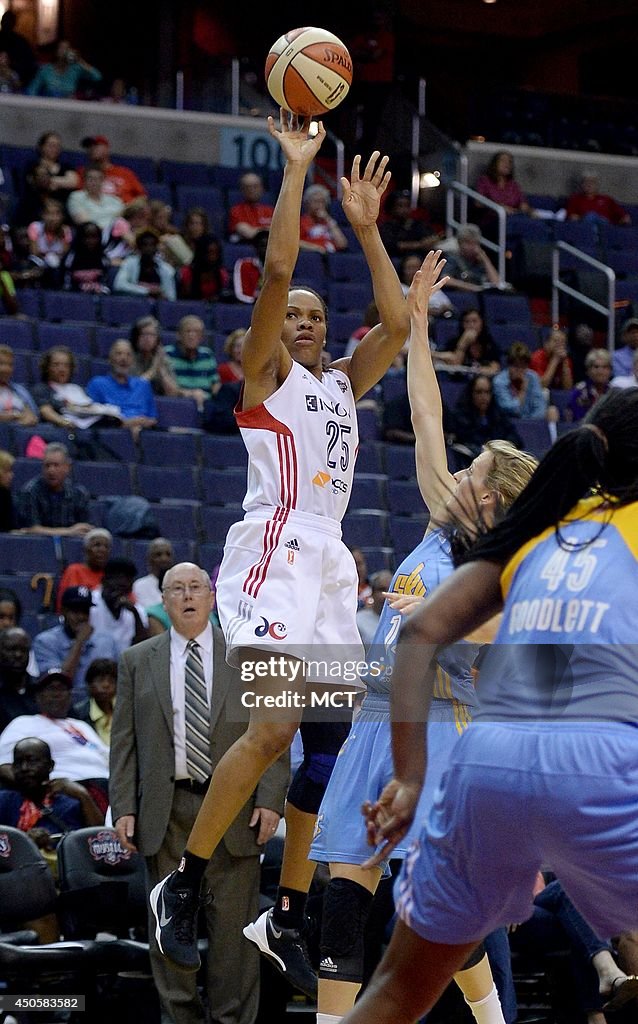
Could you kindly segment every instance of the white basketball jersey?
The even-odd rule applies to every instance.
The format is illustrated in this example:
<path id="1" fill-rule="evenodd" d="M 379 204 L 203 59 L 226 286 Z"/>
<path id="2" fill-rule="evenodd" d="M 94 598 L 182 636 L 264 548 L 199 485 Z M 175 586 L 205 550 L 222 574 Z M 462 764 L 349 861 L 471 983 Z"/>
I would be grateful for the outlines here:
<path id="1" fill-rule="evenodd" d="M 272 396 L 260 405 L 248 411 L 236 413 L 236 417 L 249 457 L 247 491 L 243 506 L 246 512 L 268 506 L 300 511 L 341 521 L 346 510 L 351 490 L 358 443 L 358 428 L 354 397 L 349 377 L 340 370 L 325 371 L 320 380 L 294 360 L 288 377 Z"/>

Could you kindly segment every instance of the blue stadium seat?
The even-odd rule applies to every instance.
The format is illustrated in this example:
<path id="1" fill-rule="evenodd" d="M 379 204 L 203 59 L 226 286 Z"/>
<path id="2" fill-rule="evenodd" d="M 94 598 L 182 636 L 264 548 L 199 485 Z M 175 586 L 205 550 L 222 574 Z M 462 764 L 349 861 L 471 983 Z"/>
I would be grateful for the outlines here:
<path id="1" fill-rule="evenodd" d="M 92 358 L 89 361 L 89 373 L 91 377 L 95 376 L 108 374 L 110 371 L 110 365 L 108 359 Z"/>
<path id="2" fill-rule="evenodd" d="M 442 399 L 444 404 L 450 409 L 454 407 L 467 386 L 467 380 L 453 380 L 444 374 L 440 374 L 438 380 Z"/>
<path id="3" fill-rule="evenodd" d="M 349 504 L 349 511 L 366 509 L 387 510 L 387 501 L 385 485 L 387 479 L 384 475 L 356 473 L 354 479 Z"/>
<path id="4" fill-rule="evenodd" d="M 150 541 L 146 539 L 132 538 L 126 541 L 128 555 L 137 566 L 140 576 L 147 572 L 147 554 Z M 191 539 L 180 539 L 172 538 L 171 543 L 173 548 L 176 564 L 185 561 L 196 561 L 196 542 Z"/>
<path id="5" fill-rule="evenodd" d="M 357 312 L 362 318 L 366 308 L 372 298 L 372 287 L 371 282 L 365 283 L 350 283 L 335 281 L 330 281 L 328 288 L 328 306 L 338 312 Z"/>
<path id="6" fill-rule="evenodd" d="M 527 324 L 521 324 L 512 323 L 508 324 L 494 324 L 491 328 L 491 333 L 495 343 L 501 354 L 505 355 L 512 344 L 516 342 L 521 342 L 528 346 L 531 352 L 535 351 L 540 345 L 540 341 L 537 328 Z"/>
<path id="7" fill-rule="evenodd" d="M 638 250 L 638 226 L 624 226 L 608 224 L 600 225 L 600 231 L 603 242 L 607 250 L 635 251 Z"/>
<path id="8" fill-rule="evenodd" d="M 168 160 L 161 160 L 159 165 L 162 181 L 171 185 L 209 186 L 221 184 L 215 178 L 214 169 L 207 164 Z"/>
<path id="9" fill-rule="evenodd" d="M 247 483 L 245 469 L 233 469 L 221 470 L 204 468 L 201 476 L 203 500 L 206 505 L 241 505 L 245 496 Z"/>
<path id="10" fill-rule="evenodd" d="M 234 189 L 238 189 L 240 180 L 243 175 L 250 172 L 254 169 L 246 167 L 229 167 L 221 165 L 214 165 L 209 168 L 212 178 L 212 184 L 225 190 Z M 264 170 L 260 169 L 255 172 L 260 176 L 264 183 L 265 188 L 268 186 L 268 172 Z"/>
<path id="11" fill-rule="evenodd" d="M 25 573 L 24 575 L 10 575 L 6 574 L 0 575 L 0 588 L 13 590 L 22 605 L 23 612 L 37 613 L 41 610 L 47 589 L 38 584 L 33 588 L 34 577 Z M 21 620 L 20 624 L 25 628 Z"/>
<path id="12" fill-rule="evenodd" d="M 215 212 L 226 218 L 226 208 L 224 196 L 222 190 L 216 186 L 182 185 L 175 185 L 176 207 L 182 215 L 193 207 L 203 207 L 208 213 Z"/>
<path id="13" fill-rule="evenodd" d="M 577 248 L 581 248 L 588 249 L 595 248 L 599 245 L 600 233 L 598 227 L 595 223 L 584 221 L 576 221 L 554 222 L 554 236 L 557 241 L 563 241 Z"/>
<path id="14" fill-rule="evenodd" d="M 41 474 L 42 464 L 39 459 L 28 458 L 18 455 L 13 466 L 13 481 L 12 488 L 14 493 L 20 490 L 26 482 Z"/>
<path id="15" fill-rule="evenodd" d="M 198 469 L 187 463 L 183 463 L 180 467 L 139 464 L 136 469 L 137 475 L 137 488 L 140 494 L 152 502 L 161 502 L 165 500 L 180 499 L 184 501 L 198 501 L 199 497 L 196 477 Z"/>
<path id="16" fill-rule="evenodd" d="M 136 320 L 144 316 L 155 314 L 155 304 L 154 300 L 141 297 L 108 295 L 102 297 L 100 308 L 100 319 L 104 324 L 122 325 L 128 328 Z"/>
<path id="17" fill-rule="evenodd" d="M 388 547 L 363 547 L 361 549 L 364 554 L 369 574 L 384 570 L 394 572 L 395 568 L 395 561 L 393 549 Z"/>
<path id="18" fill-rule="evenodd" d="M 42 315 L 51 322 L 62 322 L 70 320 L 91 322 L 96 319 L 97 311 L 96 297 L 90 294 L 79 292 L 51 291 L 42 290 Z"/>
<path id="19" fill-rule="evenodd" d="M 161 535 L 173 541 L 184 539 L 196 541 L 199 537 L 200 527 L 200 511 L 198 502 L 186 503 L 182 502 L 167 501 L 151 504 L 152 513 L 157 523 Z"/>
<path id="20" fill-rule="evenodd" d="M 143 156 L 135 156 L 128 154 L 111 154 L 111 162 L 116 165 L 120 164 L 127 167 L 135 173 L 142 183 L 147 182 L 154 182 L 158 180 L 158 168 L 155 160 L 149 157 Z"/>
<path id="21" fill-rule="evenodd" d="M 447 352 L 451 347 L 451 343 L 457 340 L 462 332 L 462 327 L 460 321 L 453 319 L 440 319 L 435 321 L 431 329 L 431 333 L 432 339 L 437 349 Z"/>
<path id="22" fill-rule="evenodd" d="M 253 258 L 256 254 L 255 248 L 251 243 L 245 242 L 238 242 L 234 243 L 228 242 L 224 242 L 224 266 L 232 273 L 235 263 L 238 259 Z"/>
<path id="23" fill-rule="evenodd" d="M 407 384 L 406 373 L 388 373 L 380 381 L 382 397 L 385 404 L 395 399 L 401 397 L 407 394 Z"/>
<path id="24" fill-rule="evenodd" d="M 62 562 L 64 566 L 74 563 L 80 563 L 84 561 L 84 538 L 72 536 L 64 536 L 60 538 Z M 129 553 L 128 545 L 129 541 L 124 538 L 117 536 L 113 536 L 111 553 L 111 557 L 128 557 Z"/>
<path id="25" fill-rule="evenodd" d="M 252 304 L 240 303 L 235 303 L 223 304 L 217 303 L 212 311 L 212 325 L 217 331 L 222 332 L 226 335 L 232 331 L 239 328 L 247 329 L 250 325 L 253 307 Z"/>
<path id="26" fill-rule="evenodd" d="M 128 340 L 129 331 L 128 325 L 122 326 L 111 326 L 97 325 L 95 329 L 94 343 L 97 356 L 101 358 L 108 358 L 110 349 L 114 342 L 123 339 Z"/>
<path id="27" fill-rule="evenodd" d="M 140 437 L 140 462 L 153 466 L 194 466 L 198 464 L 200 450 L 198 434 L 189 432 L 183 433 L 163 431 L 143 431 Z"/>
<path id="28" fill-rule="evenodd" d="M 32 382 L 30 353 L 18 350 L 14 350 L 14 357 L 13 380 L 18 383 L 29 386 Z"/>
<path id="29" fill-rule="evenodd" d="M 604 261 L 611 266 L 615 273 L 623 277 L 632 276 L 638 276 L 638 252 L 631 250 L 626 251 L 614 249 L 610 249 L 607 254 Z"/>
<path id="30" fill-rule="evenodd" d="M 429 519 L 428 515 L 420 516 L 399 516 L 391 515 L 389 522 L 389 530 L 391 541 L 395 551 L 397 563 L 417 546 L 423 538 Z"/>
<path id="31" fill-rule="evenodd" d="M 192 315 L 202 318 L 206 327 L 210 326 L 211 314 L 210 304 L 199 300 L 178 300 L 172 301 L 158 300 L 156 310 L 157 316 L 164 330 L 177 330 L 180 321 L 184 316 Z"/>
<path id="32" fill-rule="evenodd" d="M 158 412 L 158 423 L 160 430 L 167 431 L 172 427 L 192 429 L 199 429 L 201 424 L 200 416 L 195 401 L 188 398 L 161 396 L 156 396 L 156 404 Z"/>
<path id="33" fill-rule="evenodd" d="M 551 447 L 551 439 L 547 422 L 543 419 L 516 419 L 515 424 L 516 428 L 523 442 L 524 449 L 535 455 L 539 458 L 543 456 L 547 450 Z"/>
<path id="34" fill-rule="evenodd" d="M 238 507 L 219 507 L 203 505 L 201 509 L 201 520 L 203 535 L 208 542 L 219 544 L 224 542 L 229 529 L 236 522 L 243 518 L 243 510 Z"/>
<path id="35" fill-rule="evenodd" d="M 385 474 L 384 447 L 383 443 L 369 442 L 363 442 L 359 447 L 357 455 L 356 468 L 356 473 L 379 474 Z"/>
<path id="36" fill-rule="evenodd" d="M 343 521 L 343 539 L 347 546 L 351 547 L 376 546 L 383 547 L 388 545 L 387 526 L 388 517 L 386 511 L 372 511 L 368 510 L 359 512 L 355 511 L 348 512 Z"/>
<path id="37" fill-rule="evenodd" d="M 173 192 L 170 184 L 155 182 L 145 182 L 145 187 L 147 192 L 147 196 L 150 201 L 161 201 L 170 207 L 173 203 Z"/>
<path id="38" fill-rule="evenodd" d="M 411 479 L 416 477 L 415 454 L 414 447 L 409 445 L 403 445 L 385 444 L 385 458 L 386 470 L 389 480 L 398 479 Z"/>
<path id="39" fill-rule="evenodd" d="M 34 328 L 32 322 L 27 320 L 21 320 L 14 317 L 0 317 L 0 344 L 8 345 L 15 349 L 30 350 L 35 347 Z"/>
<path id="40" fill-rule="evenodd" d="M 370 271 L 363 253 L 351 253 L 343 251 L 339 252 L 329 253 L 326 258 L 328 273 L 331 280 L 339 282 L 358 283 L 370 287 Z"/>
<path id="41" fill-rule="evenodd" d="M 114 460 L 120 460 L 124 462 L 131 463 L 137 461 L 137 449 L 129 430 L 125 428 L 104 428 L 98 430 L 98 438 L 100 442 L 113 452 Z"/>
<path id="42" fill-rule="evenodd" d="M 210 574 L 221 562 L 223 555 L 223 546 L 217 543 L 206 542 L 199 544 L 197 552 L 197 563 Z"/>
<path id="43" fill-rule="evenodd" d="M 518 294 L 514 295 L 488 291 L 482 293 L 481 299 L 486 326 L 491 330 L 494 324 L 501 323 L 516 323 L 532 325 L 531 310 L 527 296 Z"/>
<path id="44" fill-rule="evenodd" d="M 391 515 L 407 516 L 422 515 L 424 511 L 424 504 L 419 487 L 416 480 L 388 480 L 388 505 Z"/>
<path id="45" fill-rule="evenodd" d="M 357 312 L 349 313 L 340 313 L 331 311 L 328 324 L 328 344 L 331 349 L 333 340 L 339 343 L 347 343 L 351 336 L 363 323 L 363 316 Z"/>
<path id="46" fill-rule="evenodd" d="M 132 493 L 131 477 L 128 464 L 121 463 L 81 461 L 75 461 L 73 467 L 73 476 L 74 482 L 87 488 L 90 494 L 94 498 L 110 495 L 128 495 Z"/>
<path id="47" fill-rule="evenodd" d="M 53 346 L 62 345 L 68 346 L 75 354 L 90 356 L 92 351 L 93 326 L 89 324 L 51 323 L 40 321 L 37 326 L 37 331 L 40 351 L 45 351 Z"/>
<path id="48" fill-rule="evenodd" d="M 20 289 L 17 295 L 20 313 L 26 316 L 31 317 L 36 319 L 40 317 L 42 312 L 41 303 L 41 297 L 42 293 L 37 289 Z"/>
<path id="49" fill-rule="evenodd" d="M 245 468 L 247 464 L 247 452 L 241 436 L 222 436 L 203 434 L 201 438 L 201 449 L 202 465 L 204 469 L 214 468 L 218 469 L 237 468 Z"/>
<path id="50" fill-rule="evenodd" d="M 456 289 L 449 289 L 446 287 L 445 291 L 458 315 L 462 316 L 467 310 L 480 308 L 480 302 L 476 293 Z"/>
<path id="51" fill-rule="evenodd" d="M 4 534 L 0 538 L 0 564 L 6 573 L 57 573 L 60 566 L 56 551 L 56 539 L 52 536 L 27 536 Z"/>
<path id="52" fill-rule="evenodd" d="M 381 430 L 378 412 L 376 408 L 364 407 L 357 410 L 359 426 L 359 436 L 362 441 L 376 441 L 381 440 Z"/>
<path id="53" fill-rule="evenodd" d="M 299 253 L 293 273 L 292 281 L 297 284 L 304 284 L 315 289 L 323 296 L 327 287 L 327 279 L 323 253 L 303 251 Z"/>
<path id="54" fill-rule="evenodd" d="M 555 406 L 560 410 L 561 421 L 566 421 L 566 413 L 570 406 L 571 391 L 569 390 L 550 389 L 550 404 Z"/>

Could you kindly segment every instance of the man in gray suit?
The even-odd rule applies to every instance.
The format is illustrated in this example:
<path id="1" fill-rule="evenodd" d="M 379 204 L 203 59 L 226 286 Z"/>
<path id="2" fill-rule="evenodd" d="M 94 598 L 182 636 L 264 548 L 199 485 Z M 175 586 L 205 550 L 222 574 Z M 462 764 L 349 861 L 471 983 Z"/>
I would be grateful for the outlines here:
<path id="1" fill-rule="evenodd" d="M 210 771 L 248 725 L 240 704 L 242 688 L 238 672 L 226 664 L 223 634 L 208 621 L 213 602 L 209 576 L 194 563 L 180 563 L 169 570 L 163 580 L 163 601 L 173 628 L 126 650 L 121 657 L 111 740 L 110 792 L 113 821 L 123 847 L 138 850 L 146 858 L 148 891 L 175 868 L 206 791 L 208 780 L 198 781 L 193 752 L 188 690 L 191 643 L 196 640 L 208 727 Z M 263 776 L 252 798 L 229 829 L 207 868 L 206 880 L 214 898 L 205 910 L 209 944 L 206 985 L 209 1007 L 207 1019 L 197 988 L 197 976 L 176 971 L 157 950 L 152 916 L 149 929 L 153 975 L 163 1006 L 163 1020 L 179 1024 L 200 1024 L 208 1019 L 215 1024 L 253 1024 L 258 1004 L 259 952 L 242 935 L 242 927 L 253 920 L 258 908 L 259 855 L 278 825 L 289 780 L 289 760 L 283 757 Z"/>

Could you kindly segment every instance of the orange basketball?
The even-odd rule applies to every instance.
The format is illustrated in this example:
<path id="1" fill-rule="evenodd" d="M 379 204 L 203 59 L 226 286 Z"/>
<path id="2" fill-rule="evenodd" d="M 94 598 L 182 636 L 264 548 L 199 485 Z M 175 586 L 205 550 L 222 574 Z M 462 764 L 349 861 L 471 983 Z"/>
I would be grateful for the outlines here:
<path id="1" fill-rule="evenodd" d="M 271 48 L 266 59 L 265 76 L 269 91 L 277 105 L 299 115 L 308 116 L 320 115 L 334 109 L 347 95 L 352 79 L 352 60 L 346 47 L 335 35 L 321 28 L 305 27 L 291 30 L 281 36 Z"/>

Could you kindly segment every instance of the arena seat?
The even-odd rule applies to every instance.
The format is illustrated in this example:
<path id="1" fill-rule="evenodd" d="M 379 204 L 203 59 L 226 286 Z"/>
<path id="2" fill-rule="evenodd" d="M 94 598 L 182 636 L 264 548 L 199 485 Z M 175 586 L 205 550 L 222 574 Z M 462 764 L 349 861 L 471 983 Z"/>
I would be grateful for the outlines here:
<path id="1" fill-rule="evenodd" d="M 95 351 L 97 356 L 103 358 L 107 358 L 111 347 L 116 340 L 128 339 L 129 331 L 127 326 L 106 326 L 99 323 L 95 329 L 94 341 Z"/>
<path id="2" fill-rule="evenodd" d="M 199 498 L 197 483 L 198 468 L 185 461 L 180 467 L 166 465 L 162 466 L 140 464 L 136 467 L 137 485 L 139 493 L 148 500 L 152 502 L 160 502 L 167 499 L 180 499 L 184 501 L 195 501 Z"/>
<path id="3" fill-rule="evenodd" d="M 329 319 L 328 330 L 328 347 L 331 348 L 333 337 L 336 342 L 346 343 L 357 329 L 362 325 L 363 321 L 362 314 L 355 312 L 340 313 L 331 311 Z"/>
<path id="4" fill-rule="evenodd" d="M 20 312 L 23 315 L 37 319 L 42 315 L 41 299 L 42 291 L 35 289 L 21 288 L 17 294 L 18 301 Z"/>
<path id="5" fill-rule="evenodd" d="M 202 470 L 201 477 L 203 500 L 206 505 L 241 505 L 246 492 L 246 472 L 242 468 L 221 470 L 207 468 Z"/>
<path id="6" fill-rule="evenodd" d="M 66 566 L 75 562 L 83 563 L 85 551 L 83 537 L 69 536 L 63 536 L 59 538 L 61 549 L 61 554 L 63 565 Z M 111 557 L 128 557 L 128 541 L 124 538 L 117 536 L 113 536 L 112 544 Z"/>
<path id="7" fill-rule="evenodd" d="M 197 433 L 187 432 L 181 433 L 157 430 L 159 431 L 143 431 L 140 436 L 140 461 L 151 466 L 194 466 L 198 464 L 200 451 L 200 437 Z M 188 406 L 196 409 L 195 403 L 189 399 L 160 399 L 159 409 L 163 408 L 163 403 L 167 401 L 184 403 Z"/>
<path id="8" fill-rule="evenodd" d="M 91 356 L 93 351 L 93 326 L 88 324 L 56 323 L 48 323 L 40 321 L 37 326 L 37 333 L 40 350 L 44 351 L 54 346 L 61 345 L 68 346 L 76 354 Z"/>
<path id="9" fill-rule="evenodd" d="M 326 259 L 328 274 L 332 281 L 360 284 L 370 287 L 370 272 L 363 253 L 351 253 L 342 251 L 327 254 Z"/>
<path id="10" fill-rule="evenodd" d="M 161 535 L 171 540 L 198 540 L 200 533 L 200 504 L 195 501 L 188 503 L 180 501 L 165 500 L 151 505 L 152 514 L 155 518 Z"/>
<path id="11" fill-rule="evenodd" d="M 410 516 L 423 514 L 425 509 L 419 486 L 415 480 L 388 480 L 388 506 L 391 516 L 404 515 Z"/>
<path id="12" fill-rule="evenodd" d="M 482 293 L 481 297 L 484 316 L 490 329 L 497 323 L 516 323 L 533 325 L 528 297 L 520 294 L 513 295 L 487 291 Z"/>
<path id="13" fill-rule="evenodd" d="M 383 442 L 368 441 L 360 444 L 357 454 L 356 465 L 356 473 L 381 474 L 385 475 L 384 445 Z"/>
<path id="14" fill-rule="evenodd" d="M 128 555 L 136 566 L 140 575 L 146 573 L 148 545 L 152 542 L 148 539 L 130 538 L 122 543 L 126 543 Z M 171 538 L 171 542 L 173 549 L 176 563 L 184 561 L 196 561 L 196 542 L 192 539 Z"/>
<path id="15" fill-rule="evenodd" d="M 171 186 L 179 185 L 202 186 L 220 185 L 215 179 L 215 169 L 204 163 L 193 163 L 164 159 L 159 162 L 160 175 L 163 181 Z"/>
<path id="16" fill-rule="evenodd" d="M 354 477 L 348 509 L 352 511 L 366 509 L 387 510 L 386 483 L 386 475 L 366 474 L 357 472 Z"/>
<path id="17" fill-rule="evenodd" d="M 315 289 L 320 295 L 324 296 L 327 289 L 327 278 L 323 254 L 317 252 L 301 251 L 298 256 L 292 278 L 292 283 L 304 284 Z"/>
<path id="18" fill-rule="evenodd" d="M 429 516 L 397 516 L 391 515 L 389 522 L 389 529 L 390 537 L 395 553 L 397 562 L 414 549 L 423 538 L 429 520 Z"/>
<path id="19" fill-rule="evenodd" d="M 543 419 L 527 419 L 523 418 L 515 421 L 515 425 L 521 437 L 525 449 L 540 459 L 551 446 L 551 439 L 547 422 Z"/>
<path id="20" fill-rule="evenodd" d="M 173 427 L 195 430 L 199 429 L 201 424 L 200 417 L 196 403 L 191 398 L 156 396 L 156 404 L 158 412 L 158 425 L 161 431 L 167 431 Z"/>
<path id="21" fill-rule="evenodd" d="M 389 479 L 411 479 L 416 477 L 415 453 L 413 445 L 405 445 L 385 444 L 385 457 L 386 471 Z"/>
<path id="22" fill-rule="evenodd" d="M 230 528 L 233 524 L 243 518 L 243 509 L 234 507 L 227 507 L 223 508 L 203 505 L 201 509 L 201 520 L 203 535 L 206 541 L 217 544 L 223 543 Z"/>
<path id="23" fill-rule="evenodd" d="M 0 535 L 0 563 L 5 573 L 11 573 L 32 574 L 41 572 L 45 573 L 56 574 L 59 568 L 58 547 L 56 540 L 53 536 L 47 536 L 11 535 Z"/>
<path id="24" fill-rule="evenodd" d="M 199 544 L 197 551 L 197 562 L 209 573 L 220 564 L 223 556 L 223 545 L 211 542 L 205 542 Z"/>
<path id="25" fill-rule="evenodd" d="M 200 300 L 181 300 L 158 300 L 156 306 L 156 315 L 161 325 L 163 330 L 176 330 L 181 319 L 188 315 L 196 316 L 203 320 L 206 327 L 210 327 L 211 313 L 210 304 Z"/>
<path id="26" fill-rule="evenodd" d="M 130 463 L 136 462 L 138 457 L 136 445 L 129 430 L 125 428 L 102 428 L 97 431 L 98 440 L 113 453 L 114 460 L 119 460 Z M 146 433 L 143 430 L 141 437 Z"/>
<path id="27" fill-rule="evenodd" d="M 128 495 L 133 494 L 130 469 L 128 464 L 117 462 L 96 462 L 76 460 L 73 464 L 73 482 L 85 486 L 93 498 L 112 495 Z"/>
<path id="28" fill-rule="evenodd" d="M 330 281 L 328 287 L 328 306 L 338 312 L 357 312 L 362 319 L 365 310 L 372 298 L 372 287 L 371 282 L 365 283 L 354 283 L 339 281 Z"/>
<path id="29" fill-rule="evenodd" d="M 239 328 L 247 330 L 250 325 L 253 307 L 252 304 L 238 303 L 233 303 L 223 304 L 217 303 L 212 312 L 212 324 L 216 331 L 222 332 L 226 335 L 232 331 Z"/>
<path id="30" fill-rule="evenodd" d="M 245 468 L 247 464 L 247 451 L 241 436 L 218 436 L 204 433 L 200 439 L 202 462 L 204 469 L 215 468 L 219 469 L 234 468 Z"/>
<path id="31" fill-rule="evenodd" d="M 14 317 L 3 317 L 0 317 L 0 344 L 8 345 L 15 349 L 30 350 L 35 347 L 34 325 L 32 321 L 17 319 Z"/>
<path id="32" fill-rule="evenodd" d="M 383 547 L 388 545 L 387 526 L 387 512 L 367 510 L 359 512 L 355 511 L 346 513 L 342 524 L 344 542 L 350 547 L 376 546 Z"/>
<path id="33" fill-rule="evenodd" d="M 91 322 L 96 319 L 97 311 L 97 301 L 95 296 L 87 293 L 52 290 L 42 290 L 42 316 L 53 322 L 62 322 L 70 320 Z"/>
<path id="34" fill-rule="evenodd" d="M 128 337 L 128 329 L 134 321 L 144 316 L 155 314 L 155 301 L 149 298 L 118 295 L 108 295 L 102 297 L 100 305 L 100 319 L 104 324 L 113 325 L 121 325 L 127 328 L 126 335 Z"/>

